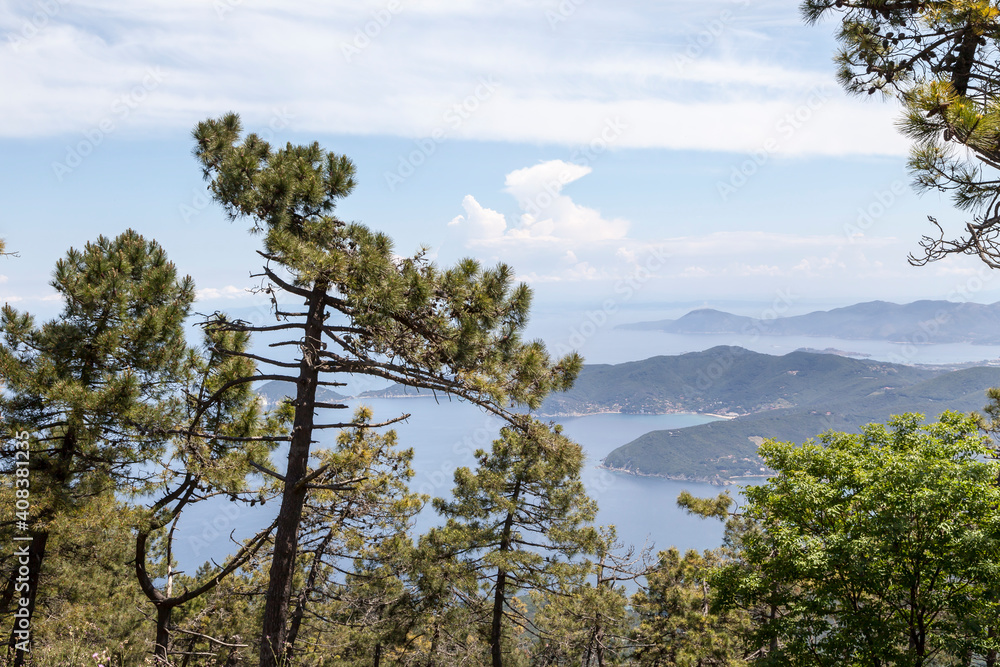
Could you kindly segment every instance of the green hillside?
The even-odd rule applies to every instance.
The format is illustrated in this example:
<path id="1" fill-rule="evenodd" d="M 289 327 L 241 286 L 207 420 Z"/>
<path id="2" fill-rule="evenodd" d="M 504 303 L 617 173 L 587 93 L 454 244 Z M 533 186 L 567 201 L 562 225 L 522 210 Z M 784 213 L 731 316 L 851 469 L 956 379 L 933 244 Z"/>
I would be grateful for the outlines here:
<path id="1" fill-rule="evenodd" d="M 611 365 L 585 366 L 572 390 L 549 396 L 540 411 L 550 415 L 602 412 L 643 413 L 687 412 L 748 414 L 769 410 L 826 403 L 844 396 L 865 396 L 876 392 L 900 389 L 918 384 L 943 372 L 881 362 L 847 358 L 835 355 L 795 352 L 782 356 L 761 354 L 737 347 L 719 346 L 703 352 L 656 357 L 642 361 Z"/>
<path id="2" fill-rule="evenodd" d="M 826 401 L 745 415 L 735 419 L 681 429 L 650 432 L 612 451 L 604 460 L 604 466 L 637 474 L 725 483 L 736 477 L 765 474 L 756 455 L 757 445 L 765 438 L 801 442 L 827 430 L 856 431 L 861 425 L 872 422 L 883 422 L 891 415 L 906 412 L 920 412 L 931 418 L 948 409 L 967 412 L 981 409 L 986 403 L 985 392 L 987 388 L 1000 385 L 1000 368 L 977 367 L 944 373 L 906 386 L 886 387 L 873 392 L 860 391 L 827 396 Z M 837 386 L 852 386 L 849 381 Z"/>

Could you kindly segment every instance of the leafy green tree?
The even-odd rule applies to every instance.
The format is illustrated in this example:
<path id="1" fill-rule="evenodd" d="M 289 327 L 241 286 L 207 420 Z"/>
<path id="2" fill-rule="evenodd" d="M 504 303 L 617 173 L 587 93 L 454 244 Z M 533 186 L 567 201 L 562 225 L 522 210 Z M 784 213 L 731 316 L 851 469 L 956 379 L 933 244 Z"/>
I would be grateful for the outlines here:
<path id="1" fill-rule="evenodd" d="M 937 422 L 921 426 L 922 416 L 910 414 L 894 418 L 888 425 L 867 425 L 861 434 L 828 433 L 819 444 L 764 443 L 760 455 L 778 474 L 764 485 L 746 488 L 746 515 L 760 526 L 742 537 L 742 552 L 715 577 L 722 609 L 748 609 L 763 605 L 776 611 L 753 632 L 752 642 L 766 654 L 762 664 L 801 665 L 922 665 L 967 664 L 973 654 L 984 655 L 996 646 L 989 633 L 998 613 L 994 592 L 1000 579 L 1000 492 L 995 483 L 1000 464 L 983 459 L 992 455 L 973 418 L 946 411 Z"/>
<path id="2" fill-rule="evenodd" d="M 900 128 L 913 142 L 909 164 L 918 189 L 950 192 L 956 207 L 973 215 L 958 238 L 948 239 L 943 227 L 932 217 L 938 236 L 924 236 L 921 255 L 911 257 L 911 263 L 922 264 L 956 253 L 976 255 L 993 268 L 1000 268 L 1000 182 L 995 171 L 1000 163 L 1000 106 L 996 105 L 1000 83 L 994 59 L 1000 38 L 1000 9 L 990 0 L 805 0 L 801 7 L 806 20 L 812 24 L 829 15 L 837 15 L 841 23 L 838 38 L 842 46 L 837 56 L 839 77 L 846 90 L 855 94 L 882 93 L 900 100 L 905 110 Z"/>
<path id="3" fill-rule="evenodd" d="M 591 564 L 575 557 L 596 552 L 600 538 L 592 525 L 597 506 L 587 495 L 579 476 L 585 458 L 580 446 L 536 421 L 526 433 L 506 427 L 489 452 L 478 450 L 479 465 L 475 471 L 462 467 L 455 471 L 454 500 L 435 499 L 434 506 L 447 521 L 445 527 L 431 531 L 431 539 L 478 574 L 492 603 L 489 618 L 489 641 L 492 666 L 502 667 L 504 656 L 503 634 L 505 622 L 525 628 L 531 624 L 514 600 L 519 591 L 566 589 L 579 584 Z"/>
<path id="4" fill-rule="evenodd" d="M 161 247 L 130 230 L 113 239 L 102 237 L 80 250 L 72 249 L 57 263 L 52 285 L 65 301 L 60 317 L 37 327 L 32 317 L 6 305 L 0 315 L 0 375 L 4 380 L 4 393 L 0 397 L 0 414 L 12 435 L 24 431 L 32 436 L 29 472 L 31 504 L 28 589 L 29 615 L 34 613 L 51 520 L 88 499 L 112 490 L 125 495 L 147 490 L 147 476 L 140 466 L 158 460 L 164 450 L 165 432 L 173 422 L 177 406 L 174 395 L 187 351 L 182 325 L 195 295 L 190 278 L 180 278 Z M 14 475 L 15 461 L 5 459 L 3 473 Z M 17 650 L 14 665 L 23 664 L 27 654 Z M 17 637 L 11 632 L 11 647 Z"/>
<path id="5" fill-rule="evenodd" d="M 295 383 L 294 409 L 287 464 L 283 473 L 272 471 L 283 487 L 262 625 L 260 667 L 274 667 L 285 652 L 300 525 L 309 488 L 325 483 L 320 469 L 309 471 L 310 449 L 315 431 L 326 428 L 352 428 L 355 422 L 317 423 L 316 409 L 346 407 L 316 401 L 317 386 L 338 385 L 328 374 L 361 374 L 456 395 L 517 422 L 510 408 L 519 402 L 536 407 L 548 391 L 568 387 L 582 363 L 575 354 L 553 363 L 541 342 L 524 343 L 521 338 L 531 295 L 526 285 L 512 286 L 512 271 L 503 265 L 487 271 L 469 259 L 444 272 L 426 260 L 423 252 L 409 259 L 395 256 L 390 239 L 359 224 L 347 224 L 333 215 L 336 203 L 354 188 L 354 167 L 349 158 L 322 150 L 317 143 L 274 149 L 254 133 L 241 138 L 242 128 L 237 114 L 201 122 L 195 130 L 196 152 L 214 197 L 232 218 L 250 218 L 253 232 L 263 234 L 263 290 L 274 297 L 278 324 L 256 327 L 236 322 L 228 325 L 235 330 L 278 333 L 287 336 L 272 345 L 292 347 L 300 353 L 296 362 L 253 355 L 276 372 L 246 377 L 242 381 L 281 380 Z M 277 306 L 288 299 L 303 301 L 302 310 L 292 313 Z"/>

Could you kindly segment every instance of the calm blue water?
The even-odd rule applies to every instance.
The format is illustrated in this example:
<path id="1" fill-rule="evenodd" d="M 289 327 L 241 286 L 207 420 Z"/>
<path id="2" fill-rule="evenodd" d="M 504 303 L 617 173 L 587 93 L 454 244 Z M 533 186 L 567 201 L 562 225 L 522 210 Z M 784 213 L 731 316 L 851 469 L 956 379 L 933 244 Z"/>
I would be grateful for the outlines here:
<path id="1" fill-rule="evenodd" d="M 625 475 L 597 469 L 598 462 L 611 450 L 649 431 L 694 425 L 713 420 L 699 415 L 626 415 L 607 414 L 561 419 L 566 434 L 581 444 L 589 457 L 583 476 L 589 492 L 599 505 L 598 524 L 615 524 L 621 541 L 638 546 L 651 542 L 658 548 L 705 549 L 719 546 L 722 534 L 721 523 L 689 517 L 676 507 L 676 497 L 684 488 L 699 496 L 715 496 L 721 491 L 720 487 Z M 615 329 L 616 324 L 660 318 L 652 315 L 620 312 L 598 323 L 588 313 L 554 315 L 534 321 L 530 335 L 543 339 L 554 353 L 579 350 L 589 363 L 619 363 L 652 357 L 705 350 L 717 345 L 735 345 L 763 353 L 781 355 L 803 347 L 822 349 L 829 347 L 867 354 L 873 359 L 910 364 L 938 364 L 1000 359 L 1000 346 L 978 346 L 963 344 L 921 346 L 877 341 L 850 341 L 824 338 L 723 335 L 680 335 Z M 396 425 L 400 446 L 415 448 L 413 490 L 433 496 L 448 497 L 456 467 L 474 465 L 473 451 L 488 447 L 500 429 L 500 421 L 467 404 L 422 398 L 367 400 L 378 421 L 411 412 L 409 421 Z M 232 539 L 244 539 L 269 522 L 277 510 L 277 500 L 264 507 L 245 508 L 223 501 L 203 504 L 182 519 L 174 548 L 182 568 L 190 572 L 207 559 L 221 560 L 236 547 Z M 368 378 L 355 378 L 344 391 L 352 393 L 385 387 L 384 381 Z M 419 517 L 417 530 L 425 529 L 437 519 L 428 511 Z M 283 462 L 276 460 L 276 468 L 283 469 Z"/>
<path id="2" fill-rule="evenodd" d="M 589 458 L 582 476 L 589 493 L 599 504 L 599 525 L 615 524 L 622 543 L 640 546 L 651 542 L 657 549 L 675 545 L 682 549 L 706 549 L 720 546 L 722 524 L 689 516 L 676 507 L 676 496 L 685 489 L 702 496 L 715 496 L 723 489 L 710 485 L 630 476 L 597 468 L 601 459 L 615 448 L 649 431 L 712 422 L 713 418 L 690 414 L 648 415 L 602 414 L 559 419 L 566 435 L 582 445 Z M 408 421 L 396 425 L 400 446 L 414 448 L 412 490 L 435 497 L 449 497 L 455 468 L 475 465 L 474 450 L 489 447 L 501 428 L 501 420 L 465 403 L 444 401 L 437 403 L 431 398 L 408 399 L 378 399 L 365 401 L 379 420 L 410 412 Z M 229 535 L 242 540 L 267 524 L 277 510 L 277 501 L 262 507 L 246 508 L 223 501 L 204 503 L 180 522 L 174 549 L 182 570 L 192 572 L 208 558 L 219 562 L 234 549 Z M 432 510 L 427 510 L 418 520 L 417 531 L 421 531 L 438 521 Z"/>

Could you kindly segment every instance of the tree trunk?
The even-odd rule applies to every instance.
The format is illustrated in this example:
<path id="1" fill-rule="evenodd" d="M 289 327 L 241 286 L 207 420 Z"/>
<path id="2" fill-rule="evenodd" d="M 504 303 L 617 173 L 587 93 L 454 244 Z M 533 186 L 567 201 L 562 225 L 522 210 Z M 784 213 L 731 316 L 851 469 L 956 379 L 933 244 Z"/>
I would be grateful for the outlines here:
<path id="1" fill-rule="evenodd" d="M 778 609 L 776 605 L 772 604 L 770 607 L 769 621 L 770 620 L 772 636 L 769 643 L 769 648 L 768 655 L 773 655 L 778 649 L 778 636 L 774 633 L 773 626 L 773 622 L 776 621 Z"/>
<path id="2" fill-rule="evenodd" d="M 170 639 L 169 626 L 171 615 L 172 605 L 157 605 L 156 634 L 156 641 L 154 649 L 154 664 L 159 665 L 169 665 L 168 651 Z"/>
<path id="3" fill-rule="evenodd" d="M 960 95 L 965 96 L 971 79 L 971 70 L 974 63 L 979 37 L 975 30 L 970 27 L 965 29 L 958 51 L 952 82 L 954 90 Z"/>
<path id="4" fill-rule="evenodd" d="M 24 667 L 30 652 L 16 649 L 17 645 L 25 641 L 30 641 L 31 631 L 31 625 L 36 605 L 41 569 L 44 558 L 49 533 L 45 531 L 31 533 L 31 541 L 28 548 L 27 579 L 27 589 L 24 594 L 28 602 L 24 628 L 21 628 L 20 619 L 15 617 L 9 641 L 9 649 L 14 652 L 13 667 Z M 20 611 L 20 607 L 15 606 L 15 611 Z"/>
<path id="5" fill-rule="evenodd" d="M 299 485 L 307 473 L 314 419 L 315 400 L 318 383 L 322 332 L 325 315 L 326 284 L 319 283 L 314 286 L 309 299 L 295 403 L 295 411 L 281 506 L 279 512 L 263 618 L 259 660 L 260 667 L 277 667 L 285 654 L 285 642 L 300 524 L 307 489 Z"/>
<path id="6" fill-rule="evenodd" d="M 188 650 L 184 656 L 181 667 L 188 667 L 189 662 L 191 657 L 194 652 L 197 642 L 198 637 L 192 636 L 188 646 Z"/>
<path id="7" fill-rule="evenodd" d="M 490 640 L 492 664 L 493 667 L 502 667 L 502 651 L 501 640 L 503 608 L 505 597 L 506 573 L 502 568 L 498 572 L 495 590 Z"/>
<path id="8" fill-rule="evenodd" d="M 311 591 L 315 588 L 319 567 L 333 536 L 332 530 L 327 533 L 321 544 L 316 550 L 311 564 L 310 571 L 300 593 L 297 598 L 294 612 L 292 612 L 286 637 L 285 655 L 287 664 L 292 664 L 294 648 Z"/>
<path id="9" fill-rule="evenodd" d="M 428 655 L 426 667 L 434 667 L 436 658 L 436 654 L 438 647 L 440 632 L 440 621 L 435 617 L 432 636 L 431 644 Z"/>
<path id="10" fill-rule="evenodd" d="M 492 667 L 502 667 L 502 623 L 507 573 L 501 567 L 498 571 L 495 590 L 490 639 Z M 510 512 L 505 518 L 499 551 L 504 552 L 509 551 L 514 516 L 514 512 Z M 514 508 L 517 506 L 521 489 L 521 478 L 516 481 L 512 496 Z"/>

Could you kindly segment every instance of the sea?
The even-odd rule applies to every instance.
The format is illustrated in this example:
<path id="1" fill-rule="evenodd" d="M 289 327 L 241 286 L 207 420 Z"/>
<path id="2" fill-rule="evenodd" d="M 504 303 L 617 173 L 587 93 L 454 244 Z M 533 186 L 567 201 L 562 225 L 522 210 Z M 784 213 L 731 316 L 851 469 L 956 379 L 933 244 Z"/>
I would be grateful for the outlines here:
<path id="1" fill-rule="evenodd" d="M 727 491 L 739 502 L 743 485 L 720 487 L 711 484 L 635 476 L 603 469 L 599 464 L 610 451 L 649 431 L 678 428 L 710 422 L 718 417 L 690 414 L 638 415 L 596 414 L 552 419 L 562 425 L 564 434 L 581 444 L 588 458 L 582 476 L 588 492 L 599 504 L 598 525 L 614 525 L 621 544 L 655 550 L 670 548 L 703 550 L 719 547 L 724 536 L 721 521 L 691 516 L 676 505 L 677 495 L 686 490 L 697 496 L 711 497 Z M 592 311 L 573 314 L 562 313 L 533 323 L 528 333 L 545 341 L 552 352 L 580 351 L 588 363 L 615 364 L 658 356 L 701 351 L 720 345 L 733 345 L 776 356 L 805 348 L 823 350 L 830 348 L 881 361 L 910 364 L 1000 363 L 1000 347 L 965 344 L 921 345 L 915 343 L 804 337 L 772 337 L 752 334 L 684 335 L 617 329 L 611 321 L 597 322 Z M 417 397 L 388 399 L 349 399 L 350 406 L 369 405 L 378 421 L 408 414 L 408 419 L 394 426 L 400 446 L 414 449 L 412 490 L 434 497 L 449 497 L 456 468 L 475 465 L 474 450 L 489 447 L 502 425 L 498 419 L 469 404 L 445 398 Z M 173 549 L 181 569 L 191 573 L 208 560 L 220 563 L 237 548 L 236 544 L 270 522 L 277 510 L 277 501 L 251 508 L 221 500 L 200 504 L 179 522 Z M 354 394 L 386 386 L 369 378 L 352 378 L 346 391 Z M 421 532 L 440 520 L 429 507 L 415 520 L 414 533 Z M 326 432 L 316 447 L 331 443 L 336 434 Z M 744 484 L 760 484 L 765 480 L 747 479 Z M 280 469 L 280 449 L 274 458 Z"/>

